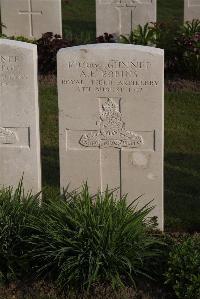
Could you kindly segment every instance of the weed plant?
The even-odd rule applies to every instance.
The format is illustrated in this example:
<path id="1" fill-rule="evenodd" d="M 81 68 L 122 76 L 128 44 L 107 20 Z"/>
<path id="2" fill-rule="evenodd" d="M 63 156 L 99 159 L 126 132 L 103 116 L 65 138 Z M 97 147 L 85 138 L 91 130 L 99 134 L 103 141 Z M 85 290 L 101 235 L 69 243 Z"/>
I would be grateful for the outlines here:
<path id="1" fill-rule="evenodd" d="M 186 22 L 180 29 L 179 35 L 178 35 L 176 39 L 177 47 L 179 51 L 182 55 L 182 62 L 180 71 L 184 71 L 186 73 L 191 77 L 195 78 L 196 80 L 200 79 L 200 20 L 195 19 L 190 22 Z M 180 64 L 179 67 L 180 69 Z"/>
<path id="2" fill-rule="evenodd" d="M 136 29 L 132 31 L 131 31 L 129 36 L 122 35 L 120 36 L 121 40 L 122 43 L 131 44 L 135 44 L 147 46 L 153 46 L 155 41 L 155 32 L 148 22 L 144 26 L 138 25 Z"/>
<path id="3" fill-rule="evenodd" d="M 161 254 L 160 245 L 160 241 L 148 232 L 154 227 L 149 216 L 149 212 L 153 209 L 147 205 L 141 209 L 137 209 L 136 201 L 127 207 L 126 196 L 118 200 L 114 197 L 114 193 L 107 190 L 102 195 L 100 192 L 93 196 L 89 193 L 88 186 L 83 185 L 81 192 L 65 192 L 62 198 L 47 201 L 43 205 L 44 213 L 43 217 L 34 221 L 34 233 L 29 240 L 32 249 L 30 255 L 37 268 L 37 272 L 42 278 L 47 277 L 53 280 L 62 289 L 85 289 L 89 290 L 92 284 L 98 283 L 102 281 L 112 285 L 113 287 L 124 286 L 125 282 L 135 286 L 138 278 L 150 277 L 152 273 L 151 262 Z"/>
<path id="4" fill-rule="evenodd" d="M 165 274 L 166 278 L 166 284 L 170 285 L 178 298 L 196 299 L 200 299 L 200 237 L 196 233 L 196 235 L 183 238 L 183 240 L 179 240 L 173 247 L 170 253 L 168 263 L 168 269 Z"/>
<path id="5" fill-rule="evenodd" d="M 134 44 L 148 46 L 154 46 L 165 50 L 165 69 L 167 73 L 174 74 L 178 74 L 182 77 L 190 78 L 199 80 L 200 68 L 200 20 L 193 19 L 195 20 L 185 22 L 184 26 L 179 26 L 175 21 L 170 23 L 146 23 L 144 26 L 138 25 L 138 27 L 132 31 L 131 31 L 129 36 L 121 35 L 120 41 L 123 43 Z"/>

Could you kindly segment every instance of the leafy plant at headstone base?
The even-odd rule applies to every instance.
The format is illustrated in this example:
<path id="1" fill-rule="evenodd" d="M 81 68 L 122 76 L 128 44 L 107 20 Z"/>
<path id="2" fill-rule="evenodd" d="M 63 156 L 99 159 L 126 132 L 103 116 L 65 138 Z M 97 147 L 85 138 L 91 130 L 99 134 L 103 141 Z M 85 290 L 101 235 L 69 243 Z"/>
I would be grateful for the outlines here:
<path id="1" fill-rule="evenodd" d="M 63 39 L 60 35 L 55 35 L 51 32 L 46 32 L 48 33 L 43 34 L 41 38 L 36 41 L 36 43 L 38 47 L 38 63 L 39 73 L 44 75 L 47 74 L 55 74 L 56 72 L 57 59 L 56 56 L 58 51 L 62 48 L 64 48 L 69 47 L 73 45 L 73 41 L 67 39 Z"/>
<path id="2" fill-rule="evenodd" d="M 181 27 L 181 33 L 185 36 L 192 37 L 197 34 L 200 33 L 200 20 L 196 19 L 191 20 L 193 21 L 186 21 L 184 25 L 182 26 Z"/>
<path id="3" fill-rule="evenodd" d="M 128 37 L 124 35 L 122 35 L 120 36 L 122 44 L 123 43 L 132 44 L 148 46 L 153 46 L 155 41 L 155 33 L 153 29 L 152 31 L 152 28 L 149 23 L 146 23 L 144 26 L 138 25 L 136 29 L 132 31 Z"/>
<path id="4" fill-rule="evenodd" d="M 34 39 L 30 39 L 23 36 L 6 36 L 5 34 L 1 34 L 3 35 L 0 35 L 0 38 L 5 39 L 14 40 L 28 43 L 32 43 L 32 44 L 36 43 L 36 40 Z"/>
<path id="5" fill-rule="evenodd" d="M 200 20 L 194 20 L 190 22 L 189 21 L 184 24 L 181 28 L 179 33 L 176 39 L 176 41 L 179 51 L 182 52 L 182 60 L 179 65 L 180 67 L 180 72 L 184 72 L 186 75 L 198 80 L 199 78 L 200 80 Z"/>
<path id="6" fill-rule="evenodd" d="M 113 288 L 118 287 L 123 287 L 127 282 L 135 286 L 137 279 L 142 278 L 150 278 L 152 274 L 156 259 L 159 260 L 162 251 L 160 248 L 163 243 L 150 232 L 154 225 L 148 215 L 152 209 L 148 205 L 138 210 L 136 200 L 129 206 L 127 206 L 125 197 L 117 200 L 112 192 L 106 191 L 102 195 L 100 192 L 93 196 L 89 192 L 87 184 L 83 186 L 81 193 L 65 191 L 63 197 L 44 203 L 43 207 L 45 211 L 43 218 L 37 219 L 33 228 L 35 230 L 29 240 L 32 249 L 29 254 L 36 266 L 38 275 L 42 278 L 47 277 L 56 283 L 57 286 L 67 291 L 74 289 L 78 290 L 83 289 L 89 290 L 94 284 L 101 282 L 111 284 Z"/>
<path id="7" fill-rule="evenodd" d="M 169 256 L 168 265 L 168 269 L 165 274 L 166 280 L 166 284 L 170 286 L 174 291 L 177 297 L 181 299 L 185 298 L 190 299 L 200 299 L 200 235 L 197 234 L 193 236 L 185 237 L 177 243 L 174 246 Z"/>
<path id="8" fill-rule="evenodd" d="M 16 190 L 10 187 L 0 189 L 0 271 L 3 281 L 7 283 L 9 279 L 18 278 L 24 278 L 31 269 L 28 259 L 24 256 L 27 250 L 27 244 L 24 240 L 31 231 L 27 230 L 27 226 L 30 220 L 31 215 L 37 215 L 40 213 L 39 202 L 39 194 L 35 195 L 31 195 L 31 193 L 25 194 L 23 187 L 23 180 L 21 180 Z"/>
<path id="9" fill-rule="evenodd" d="M 36 43 L 36 40 L 32 40 L 27 38 L 23 36 L 11 36 L 9 37 L 5 35 L 3 35 L 2 38 L 4 38 L 12 40 L 24 42 L 34 44 Z"/>
<path id="10" fill-rule="evenodd" d="M 96 43 L 115 43 L 115 40 L 113 35 L 112 34 L 104 33 L 104 35 L 98 36 L 96 39 Z"/>

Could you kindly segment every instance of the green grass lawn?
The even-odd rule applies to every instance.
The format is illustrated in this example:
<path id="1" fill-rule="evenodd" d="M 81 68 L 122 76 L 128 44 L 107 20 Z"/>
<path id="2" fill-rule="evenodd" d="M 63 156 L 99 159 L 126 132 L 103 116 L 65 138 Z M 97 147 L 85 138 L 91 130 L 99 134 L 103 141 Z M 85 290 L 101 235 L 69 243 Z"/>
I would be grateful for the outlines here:
<path id="1" fill-rule="evenodd" d="M 63 19 L 63 31 L 64 35 L 70 38 L 71 36 L 79 41 L 80 40 L 85 42 L 93 40 L 95 41 L 96 34 L 95 13 L 95 0 L 69 0 L 68 3 L 63 3 L 62 7 Z"/>
<path id="2" fill-rule="evenodd" d="M 200 207 L 200 189 L 199 187 L 200 175 L 199 171 L 200 167 L 200 155 L 199 151 L 200 147 L 200 120 L 199 116 L 200 106 L 200 92 L 167 92 L 165 96 L 165 220 L 166 228 L 172 230 L 192 230 L 199 229 L 200 225 L 200 219 L 199 215 Z M 59 187 L 59 170 L 58 119 L 57 96 L 56 86 L 49 86 L 40 85 L 41 130 L 42 150 L 43 185 L 57 191 Z"/>
<path id="3" fill-rule="evenodd" d="M 200 229 L 200 187 L 199 189 L 200 173 L 200 119 L 199 115 L 200 107 L 200 93 L 184 92 L 178 93 L 167 93 L 165 97 L 165 207 L 166 225 L 171 228 L 178 229 L 188 229 L 195 230 Z"/>
<path id="4" fill-rule="evenodd" d="M 158 4 L 157 11 L 157 20 L 160 22 L 172 22 L 170 21 L 175 20 L 179 23 L 181 23 L 183 22 L 184 4 L 184 0 L 157 0 L 157 6 Z"/>

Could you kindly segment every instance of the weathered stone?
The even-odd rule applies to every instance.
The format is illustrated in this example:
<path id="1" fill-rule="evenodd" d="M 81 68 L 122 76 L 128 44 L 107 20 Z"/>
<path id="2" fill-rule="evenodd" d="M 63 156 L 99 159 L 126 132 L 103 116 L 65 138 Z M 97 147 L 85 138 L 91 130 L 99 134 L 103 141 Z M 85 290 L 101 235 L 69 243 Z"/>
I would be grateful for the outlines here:
<path id="1" fill-rule="evenodd" d="M 159 221 L 159 228 L 163 228 L 163 134 L 164 118 L 163 114 L 164 100 L 164 67 L 163 50 L 147 47 L 119 44 L 100 44 L 75 47 L 60 50 L 58 54 L 58 92 L 59 98 L 60 152 L 61 188 L 65 187 L 70 183 L 71 188 L 79 187 L 86 179 L 93 193 L 99 189 L 103 191 L 107 185 L 111 188 L 119 187 L 119 194 L 128 193 L 128 202 L 132 201 L 137 197 L 143 194 L 140 200 L 140 207 L 154 199 L 155 208 L 152 214 L 157 216 Z"/>
<path id="2" fill-rule="evenodd" d="M 2 32 L 8 36 L 24 36 L 31 39 L 36 38 L 41 38 L 42 34 L 47 32 L 51 32 L 62 35 L 62 23 L 61 4 L 61 0 L 1 0 L 1 17 L 2 23 L 7 27 L 3 27 Z"/>
<path id="3" fill-rule="evenodd" d="M 0 39 L 0 166 L 0 186 L 5 185 L 17 186 L 23 175 L 24 177 L 24 186 L 26 191 L 31 190 L 36 193 L 41 190 L 41 175 L 40 152 L 39 118 L 38 97 L 37 72 L 37 47 L 34 45 L 10 40 Z"/>
<path id="4" fill-rule="evenodd" d="M 192 21 L 194 19 L 200 19 L 200 0 L 184 0 L 184 20 L 187 21 Z"/>
<path id="5" fill-rule="evenodd" d="M 133 29 L 139 25 L 144 25 L 148 22 L 156 22 L 156 0 L 96 0 L 96 23 L 97 37 L 103 34 L 106 32 L 115 36 L 124 35 L 129 35 L 132 29 Z"/>

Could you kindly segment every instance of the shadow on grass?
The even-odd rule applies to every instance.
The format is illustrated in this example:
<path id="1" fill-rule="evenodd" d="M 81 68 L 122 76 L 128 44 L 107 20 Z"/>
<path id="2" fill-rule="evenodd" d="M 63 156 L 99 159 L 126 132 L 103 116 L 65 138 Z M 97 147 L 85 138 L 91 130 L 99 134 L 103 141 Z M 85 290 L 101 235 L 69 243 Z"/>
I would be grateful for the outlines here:
<path id="1" fill-rule="evenodd" d="M 69 20 L 63 22 L 63 28 L 64 35 L 66 38 L 73 39 L 84 42 L 87 41 L 94 41 L 95 43 L 96 34 L 95 23 L 91 21 L 77 21 Z"/>
<path id="2" fill-rule="evenodd" d="M 58 148 L 54 147 L 44 147 L 42 150 L 42 170 L 43 186 L 53 188 L 51 187 L 58 188 L 59 188 L 60 180 L 59 158 L 59 155 Z"/>
<path id="3" fill-rule="evenodd" d="M 175 20 L 180 24 L 184 23 L 183 22 L 184 3 L 184 1 L 182 0 L 158 0 L 157 5 L 157 21 L 162 22 L 170 22 Z"/>
<path id="4" fill-rule="evenodd" d="M 199 186 L 200 178 L 199 170 L 200 168 L 200 154 L 190 154 L 174 153 L 170 153 L 166 155 L 165 162 L 165 203 L 166 229 L 169 230 L 200 231 L 200 184 Z"/>

